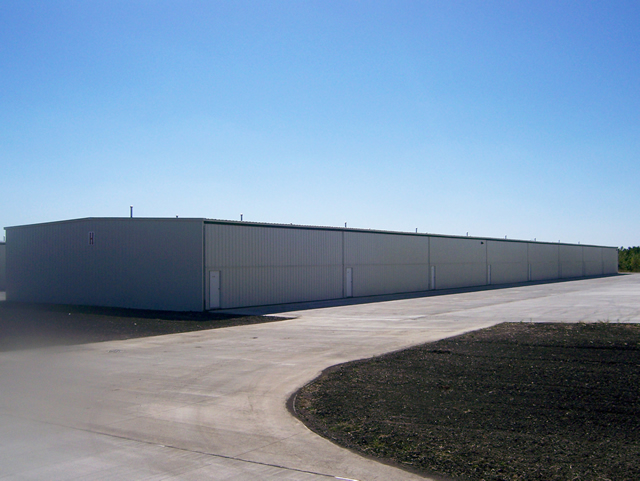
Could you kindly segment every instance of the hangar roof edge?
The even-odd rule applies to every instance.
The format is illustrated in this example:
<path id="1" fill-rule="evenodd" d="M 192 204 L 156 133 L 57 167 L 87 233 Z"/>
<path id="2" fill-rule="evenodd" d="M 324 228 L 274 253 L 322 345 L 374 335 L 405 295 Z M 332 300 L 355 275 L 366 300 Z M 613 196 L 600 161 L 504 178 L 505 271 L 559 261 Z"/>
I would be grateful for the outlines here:
<path id="1" fill-rule="evenodd" d="M 516 239 L 506 239 L 483 236 L 465 236 L 440 234 L 425 232 L 409 232 L 382 230 L 376 229 L 355 228 L 326 226 L 317 226 L 293 224 L 286 224 L 268 223 L 248 221 L 240 221 L 216 219 L 204 219 L 204 224 L 214 224 L 263 227 L 272 227 L 293 229 L 318 230 L 370 233 L 413 236 L 464 239 L 510 242 L 573 246 L 616 248 L 618 246 L 607 246 L 591 244 L 569 243 Z"/>
<path id="2" fill-rule="evenodd" d="M 253 227 L 264 227 L 294 229 L 365 233 L 411 236 L 477 240 L 488 241 L 558 245 L 609 248 L 617 248 L 617 246 L 607 246 L 591 244 L 569 243 L 516 239 L 506 239 L 483 236 L 465 236 L 440 234 L 425 232 L 407 232 L 372 229 L 326 226 L 319 226 L 292 224 L 284 224 L 248 221 L 240 221 L 217 219 L 182 217 L 87 217 L 81 218 L 22 225 L 5 227 L 6 230 L 10 229 L 28 227 L 91 221 L 137 221 L 192 222 L 201 222 L 205 224 L 231 225 Z"/>
<path id="3" fill-rule="evenodd" d="M 30 224 L 11 226 L 4 227 L 5 229 L 9 229 L 26 227 L 74 223 L 90 221 L 117 221 L 121 222 L 126 221 L 175 221 L 184 222 L 188 221 L 193 222 L 191 221 L 203 222 L 205 218 L 196 218 L 182 217 L 178 218 L 166 217 L 83 217 L 85 218 L 68 219 Z"/>

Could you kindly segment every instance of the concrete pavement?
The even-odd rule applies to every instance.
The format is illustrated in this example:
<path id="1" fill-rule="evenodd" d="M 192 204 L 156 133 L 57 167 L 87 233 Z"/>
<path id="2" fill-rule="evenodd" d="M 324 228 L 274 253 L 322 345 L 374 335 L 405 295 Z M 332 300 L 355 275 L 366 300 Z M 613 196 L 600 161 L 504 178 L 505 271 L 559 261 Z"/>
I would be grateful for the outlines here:
<path id="1" fill-rule="evenodd" d="M 285 312 L 294 319 L 279 322 L 121 341 L 0 354 L 0 479 L 48 480 L 55 479 L 111 479 L 318 480 L 322 479 L 409 480 L 424 478 L 355 455 L 311 433 L 286 411 L 285 402 L 293 392 L 330 365 L 366 357 L 508 321 L 581 321 L 640 322 L 640 274 L 469 292 L 304 310 Z"/>

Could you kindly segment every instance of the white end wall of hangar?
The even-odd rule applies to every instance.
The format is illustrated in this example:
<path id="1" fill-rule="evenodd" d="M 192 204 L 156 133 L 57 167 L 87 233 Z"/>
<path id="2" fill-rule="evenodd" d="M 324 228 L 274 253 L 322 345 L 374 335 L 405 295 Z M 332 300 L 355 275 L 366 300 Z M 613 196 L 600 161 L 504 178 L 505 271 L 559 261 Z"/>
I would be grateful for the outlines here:
<path id="1" fill-rule="evenodd" d="M 11 301 L 185 311 L 202 311 L 203 274 L 202 261 L 202 219 L 89 218 L 7 228 L 7 300 Z"/>
<path id="2" fill-rule="evenodd" d="M 410 292 L 613 274 L 617 272 L 617 247 L 608 247 L 340 228 L 284 225 L 203 219 L 153 218 L 88 218 L 7 228 L 7 300 L 183 311 L 196 311 Z"/>
<path id="3" fill-rule="evenodd" d="M 0 291 L 4 291 L 6 288 L 6 242 L 0 242 Z"/>

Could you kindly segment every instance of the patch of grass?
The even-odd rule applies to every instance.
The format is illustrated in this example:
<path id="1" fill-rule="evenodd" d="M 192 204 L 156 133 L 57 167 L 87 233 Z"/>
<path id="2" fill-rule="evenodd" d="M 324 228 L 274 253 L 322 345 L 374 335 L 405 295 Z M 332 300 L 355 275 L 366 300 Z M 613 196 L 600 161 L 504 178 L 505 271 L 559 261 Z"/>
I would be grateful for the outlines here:
<path id="1" fill-rule="evenodd" d="M 599 322 L 575 324 L 506 323 L 487 329 L 372 359 L 345 364 L 329 370 L 297 394 L 295 408 L 300 418 L 313 430 L 339 444 L 427 474 L 436 473 L 458 479 L 481 480 L 640 480 L 640 325 Z"/>

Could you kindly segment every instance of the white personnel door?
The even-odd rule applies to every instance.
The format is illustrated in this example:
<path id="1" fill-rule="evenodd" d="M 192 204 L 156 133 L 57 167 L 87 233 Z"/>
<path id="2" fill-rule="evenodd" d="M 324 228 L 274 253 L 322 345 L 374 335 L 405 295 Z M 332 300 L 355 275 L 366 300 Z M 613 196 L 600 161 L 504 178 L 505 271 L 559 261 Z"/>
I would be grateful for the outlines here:
<path id="1" fill-rule="evenodd" d="M 209 288 L 209 309 L 215 309 L 220 308 L 220 271 L 210 271 Z"/>
<path id="2" fill-rule="evenodd" d="M 431 266 L 431 272 L 430 289 L 435 290 L 436 288 L 436 270 L 435 266 Z"/>
<path id="3" fill-rule="evenodd" d="M 346 297 L 352 297 L 353 295 L 353 282 L 352 269 L 353 268 L 350 267 L 346 268 Z"/>

